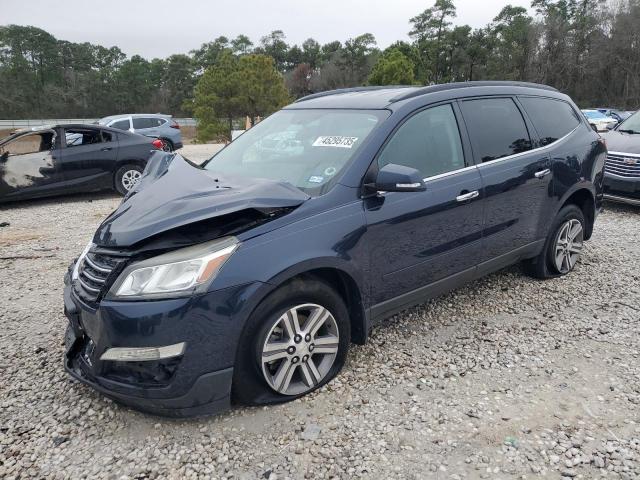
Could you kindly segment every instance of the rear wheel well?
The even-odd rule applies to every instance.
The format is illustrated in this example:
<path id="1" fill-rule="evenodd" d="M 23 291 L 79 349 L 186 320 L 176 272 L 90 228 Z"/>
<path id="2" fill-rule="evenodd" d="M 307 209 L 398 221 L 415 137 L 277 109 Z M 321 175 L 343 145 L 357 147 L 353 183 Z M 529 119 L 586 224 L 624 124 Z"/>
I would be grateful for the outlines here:
<path id="1" fill-rule="evenodd" d="M 561 208 L 565 207 L 566 205 L 573 204 L 579 207 L 582 211 L 586 222 L 584 239 L 587 240 L 591 237 L 593 230 L 595 215 L 595 202 L 592 193 L 586 189 L 579 189 L 570 196 L 567 199 L 564 203 Z"/>
<path id="2" fill-rule="evenodd" d="M 351 342 L 361 345 L 365 343 L 367 335 L 365 314 L 359 289 L 356 283 L 351 276 L 346 273 L 334 268 L 319 268 L 302 273 L 288 280 L 288 282 L 298 279 L 307 279 L 318 280 L 324 282 L 337 292 L 343 300 L 349 313 L 351 328 Z"/>

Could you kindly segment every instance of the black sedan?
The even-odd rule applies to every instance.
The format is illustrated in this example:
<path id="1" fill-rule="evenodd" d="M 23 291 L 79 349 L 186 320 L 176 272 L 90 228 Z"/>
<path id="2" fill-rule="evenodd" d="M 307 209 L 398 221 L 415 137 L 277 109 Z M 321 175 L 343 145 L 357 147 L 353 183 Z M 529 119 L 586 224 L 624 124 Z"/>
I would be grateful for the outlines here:
<path id="1" fill-rule="evenodd" d="M 613 130 L 604 135 L 607 142 L 608 152 L 605 168 L 604 189 L 606 199 L 619 202 L 640 206 L 640 112 L 637 112 L 620 124 Z"/>
<path id="2" fill-rule="evenodd" d="M 9 201 L 68 193 L 96 191 L 106 189 L 114 189 L 123 195 L 134 186 L 141 176 L 147 161 L 154 152 L 163 148 L 159 140 L 128 132 L 92 125 L 71 124 L 48 126 L 14 133 L 0 141 L 0 203 Z"/>

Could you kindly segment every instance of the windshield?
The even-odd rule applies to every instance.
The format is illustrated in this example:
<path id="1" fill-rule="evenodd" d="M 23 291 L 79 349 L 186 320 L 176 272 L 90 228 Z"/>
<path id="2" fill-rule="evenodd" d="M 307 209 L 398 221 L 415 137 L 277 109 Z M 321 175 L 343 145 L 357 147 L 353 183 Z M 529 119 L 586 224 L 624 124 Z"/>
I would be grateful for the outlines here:
<path id="1" fill-rule="evenodd" d="M 332 184 L 331 180 L 336 178 L 353 157 L 375 126 L 389 115 L 389 111 L 379 110 L 292 110 L 279 111 L 247 131 L 209 160 L 205 165 L 206 169 L 224 174 L 288 182 L 311 195 L 319 195 L 326 192 Z"/>
<path id="2" fill-rule="evenodd" d="M 635 113 L 621 123 L 618 130 L 624 132 L 636 133 L 640 133 L 640 111 Z"/>

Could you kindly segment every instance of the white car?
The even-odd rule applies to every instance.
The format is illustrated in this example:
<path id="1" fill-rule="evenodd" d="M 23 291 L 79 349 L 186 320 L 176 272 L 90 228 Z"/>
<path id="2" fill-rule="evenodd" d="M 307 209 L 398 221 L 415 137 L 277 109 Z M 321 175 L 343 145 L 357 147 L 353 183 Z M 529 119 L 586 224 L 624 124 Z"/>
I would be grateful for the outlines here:
<path id="1" fill-rule="evenodd" d="M 617 125 L 618 121 L 614 118 L 608 116 L 601 112 L 597 110 L 582 110 L 582 112 L 585 116 L 590 124 L 594 126 L 598 132 L 605 132 L 611 129 Z"/>

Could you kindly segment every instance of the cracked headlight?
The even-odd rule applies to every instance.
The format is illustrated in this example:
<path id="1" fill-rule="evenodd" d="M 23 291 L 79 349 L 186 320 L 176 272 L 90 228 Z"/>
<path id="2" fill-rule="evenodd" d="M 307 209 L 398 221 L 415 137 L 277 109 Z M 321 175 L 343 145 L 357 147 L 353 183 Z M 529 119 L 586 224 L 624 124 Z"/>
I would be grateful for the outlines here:
<path id="1" fill-rule="evenodd" d="M 120 275 L 110 290 L 110 296 L 120 298 L 143 297 L 147 298 L 184 296 L 204 291 L 239 245 L 236 237 L 228 237 L 180 249 L 135 263 L 126 268 Z"/>

